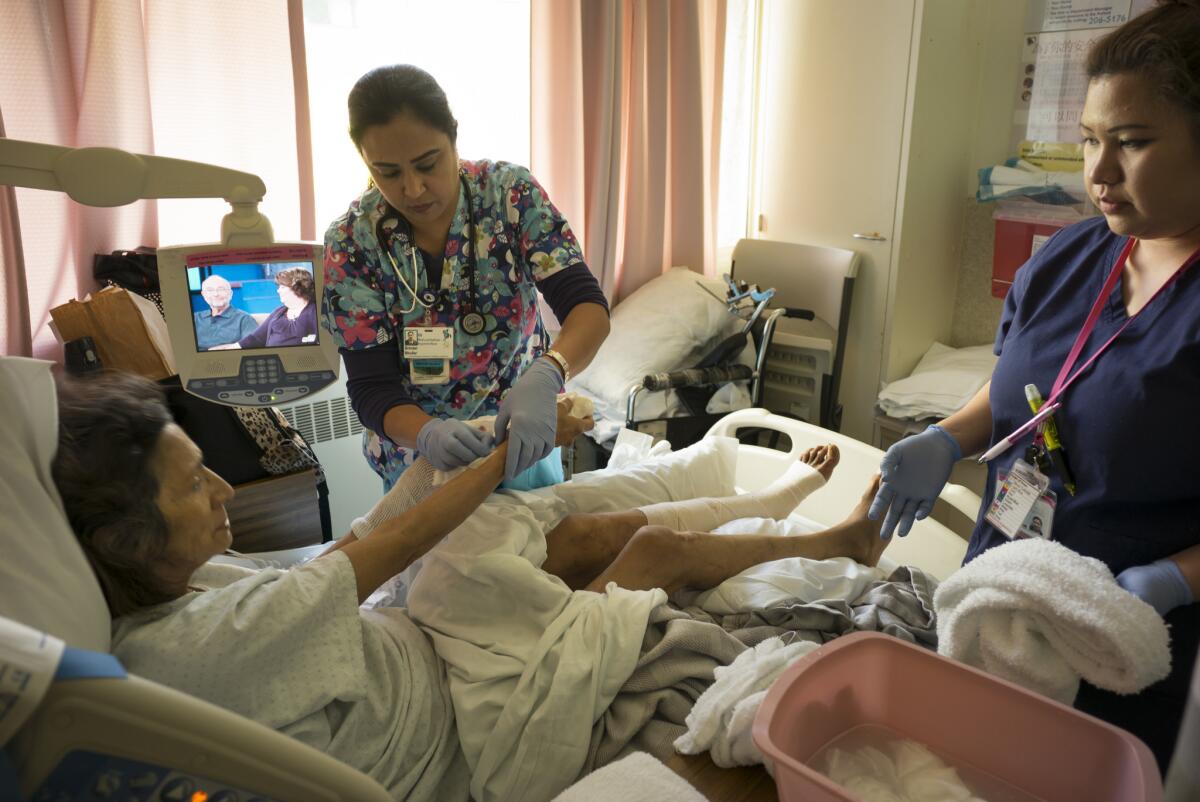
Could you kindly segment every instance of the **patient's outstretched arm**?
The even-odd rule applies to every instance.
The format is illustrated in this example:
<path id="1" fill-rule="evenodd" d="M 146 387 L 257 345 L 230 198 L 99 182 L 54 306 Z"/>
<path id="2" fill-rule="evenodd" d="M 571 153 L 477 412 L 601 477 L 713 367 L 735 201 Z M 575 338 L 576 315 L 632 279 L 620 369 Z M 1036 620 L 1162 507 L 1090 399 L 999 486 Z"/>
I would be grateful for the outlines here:
<path id="1" fill-rule="evenodd" d="M 406 568 L 467 518 L 498 485 L 502 477 L 504 458 L 497 453 L 507 453 L 507 441 L 494 452 L 471 466 L 439 488 L 433 486 L 434 467 L 426 460 L 420 457 L 402 474 L 397 482 L 367 514 L 353 522 L 351 531 L 322 554 L 345 550 L 355 568 L 361 602 L 385 581 Z M 556 445 L 566 445 L 594 425 L 591 417 L 580 418 L 572 415 L 572 403 L 564 397 L 559 399 Z M 360 545 L 384 538 L 389 540 L 387 545 L 364 550 Z M 360 569 L 360 561 L 369 560 L 371 564 Z M 443 525 L 427 528 L 430 521 Z"/>
<path id="2" fill-rule="evenodd" d="M 341 541 L 338 549 L 347 555 L 355 571 L 359 600 L 363 601 L 387 580 L 401 572 L 464 521 L 495 489 L 503 477 L 508 445 L 507 441 L 476 465 L 469 467 L 453 479 L 429 493 L 427 497 L 397 515 L 377 522 L 369 538 L 359 539 L 349 535 Z"/>

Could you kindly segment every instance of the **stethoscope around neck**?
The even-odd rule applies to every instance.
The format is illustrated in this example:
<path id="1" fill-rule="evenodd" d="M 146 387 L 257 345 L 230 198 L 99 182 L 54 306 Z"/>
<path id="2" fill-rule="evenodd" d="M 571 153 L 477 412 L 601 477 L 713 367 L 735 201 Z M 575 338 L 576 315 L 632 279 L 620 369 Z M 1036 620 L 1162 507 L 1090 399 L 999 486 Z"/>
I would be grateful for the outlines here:
<path id="1" fill-rule="evenodd" d="M 387 216 L 382 216 L 376 225 L 376 236 L 381 248 L 387 255 L 398 281 L 411 296 L 412 300 L 406 309 L 399 310 L 404 316 L 413 312 L 418 305 L 427 310 L 444 303 L 443 292 L 430 287 L 417 291 L 414 286 L 418 283 L 415 237 L 409 236 L 408 252 L 412 275 L 412 284 L 406 279 L 392 252 L 390 245 L 390 236 L 383 228 L 383 223 Z M 460 174 L 459 179 L 465 196 L 469 230 L 469 260 L 467 273 L 469 286 L 469 295 L 459 303 L 461 312 L 459 323 L 466 334 L 474 336 L 482 333 L 486 326 L 485 320 L 476 307 L 477 241 L 473 205 L 469 188 L 465 176 Z"/>

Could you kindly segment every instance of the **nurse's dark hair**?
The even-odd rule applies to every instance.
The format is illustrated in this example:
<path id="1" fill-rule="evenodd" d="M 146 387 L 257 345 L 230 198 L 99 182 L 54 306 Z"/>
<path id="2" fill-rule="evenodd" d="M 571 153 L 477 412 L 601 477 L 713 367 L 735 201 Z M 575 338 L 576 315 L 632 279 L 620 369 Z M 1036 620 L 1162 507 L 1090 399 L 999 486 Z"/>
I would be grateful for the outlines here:
<path id="1" fill-rule="evenodd" d="M 136 374 L 108 371 L 88 377 L 58 377 L 58 448 L 50 469 L 71 527 L 95 573 L 113 618 L 172 598 L 151 568 L 163 561 L 168 541 L 168 526 L 157 504 L 159 485 L 152 462 L 159 439 L 172 418 L 160 387 Z"/>
<path id="2" fill-rule="evenodd" d="M 361 143 L 367 129 L 373 126 L 386 124 L 401 113 L 409 113 L 429 126 L 446 134 L 452 144 L 456 144 L 457 122 L 450 109 L 446 94 L 430 74 L 415 66 L 402 64 L 379 67 L 363 75 L 355 84 L 348 95 L 349 134 L 356 147 L 361 150 Z"/>
<path id="3" fill-rule="evenodd" d="M 1089 78 L 1126 73 L 1136 73 L 1150 78 L 1162 96 L 1179 107 L 1191 117 L 1193 130 L 1200 141 L 1200 0 L 1160 0 L 1157 6 L 1135 17 L 1095 42 L 1088 53 L 1086 69 Z"/>

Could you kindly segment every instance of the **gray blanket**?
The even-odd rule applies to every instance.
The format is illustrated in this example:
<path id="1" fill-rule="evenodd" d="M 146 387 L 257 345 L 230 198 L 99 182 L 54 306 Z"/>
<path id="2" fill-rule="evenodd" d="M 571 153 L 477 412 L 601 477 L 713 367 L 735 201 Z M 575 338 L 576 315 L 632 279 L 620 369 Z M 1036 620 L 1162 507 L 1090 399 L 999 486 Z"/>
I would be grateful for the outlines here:
<path id="1" fill-rule="evenodd" d="M 936 650 L 937 638 L 933 599 L 936 581 L 916 567 L 899 567 L 886 579 L 870 584 L 860 596 L 850 601 L 836 600 L 779 605 L 759 611 L 714 617 L 697 607 L 660 606 L 651 614 L 637 666 L 605 713 L 593 727 L 585 774 L 632 751 L 646 751 L 664 761 L 674 754 L 673 742 L 686 731 L 685 719 L 697 698 L 714 682 L 714 668 L 731 663 L 742 651 L 775 636 L 789 643 L 798 639 L 822 643 L 853 631 L 878 631 Z"/>

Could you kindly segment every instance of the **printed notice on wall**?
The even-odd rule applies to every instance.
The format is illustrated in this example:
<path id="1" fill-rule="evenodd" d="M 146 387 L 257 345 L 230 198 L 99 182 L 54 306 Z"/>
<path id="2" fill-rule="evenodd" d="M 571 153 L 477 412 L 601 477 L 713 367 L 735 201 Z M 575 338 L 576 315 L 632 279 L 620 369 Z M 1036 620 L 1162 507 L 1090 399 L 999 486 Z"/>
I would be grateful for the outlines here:
<path id="1" fill-rule="evenodd" d="M 1028 9 L 1014 115 L 1014 150 L 1045 169 L 1064 170 L 1082 169 L 1079 126 L 1087 91 L 1086 56 L 1092 44 L 1118 26 L 1150 7 L 1154 0 L 1032 0 Z M 1042 164 L 1037 154 L 1046 154 L 1046 164 Z"/>
<path id="2" fill-rule="evenodd" d="M 1044 5 L 1041 16 L 1040 31 L 1047 32 L 1118 26 L 1129 19 L 1133 0 L 1044 0 L 1032 5 Z"/>

